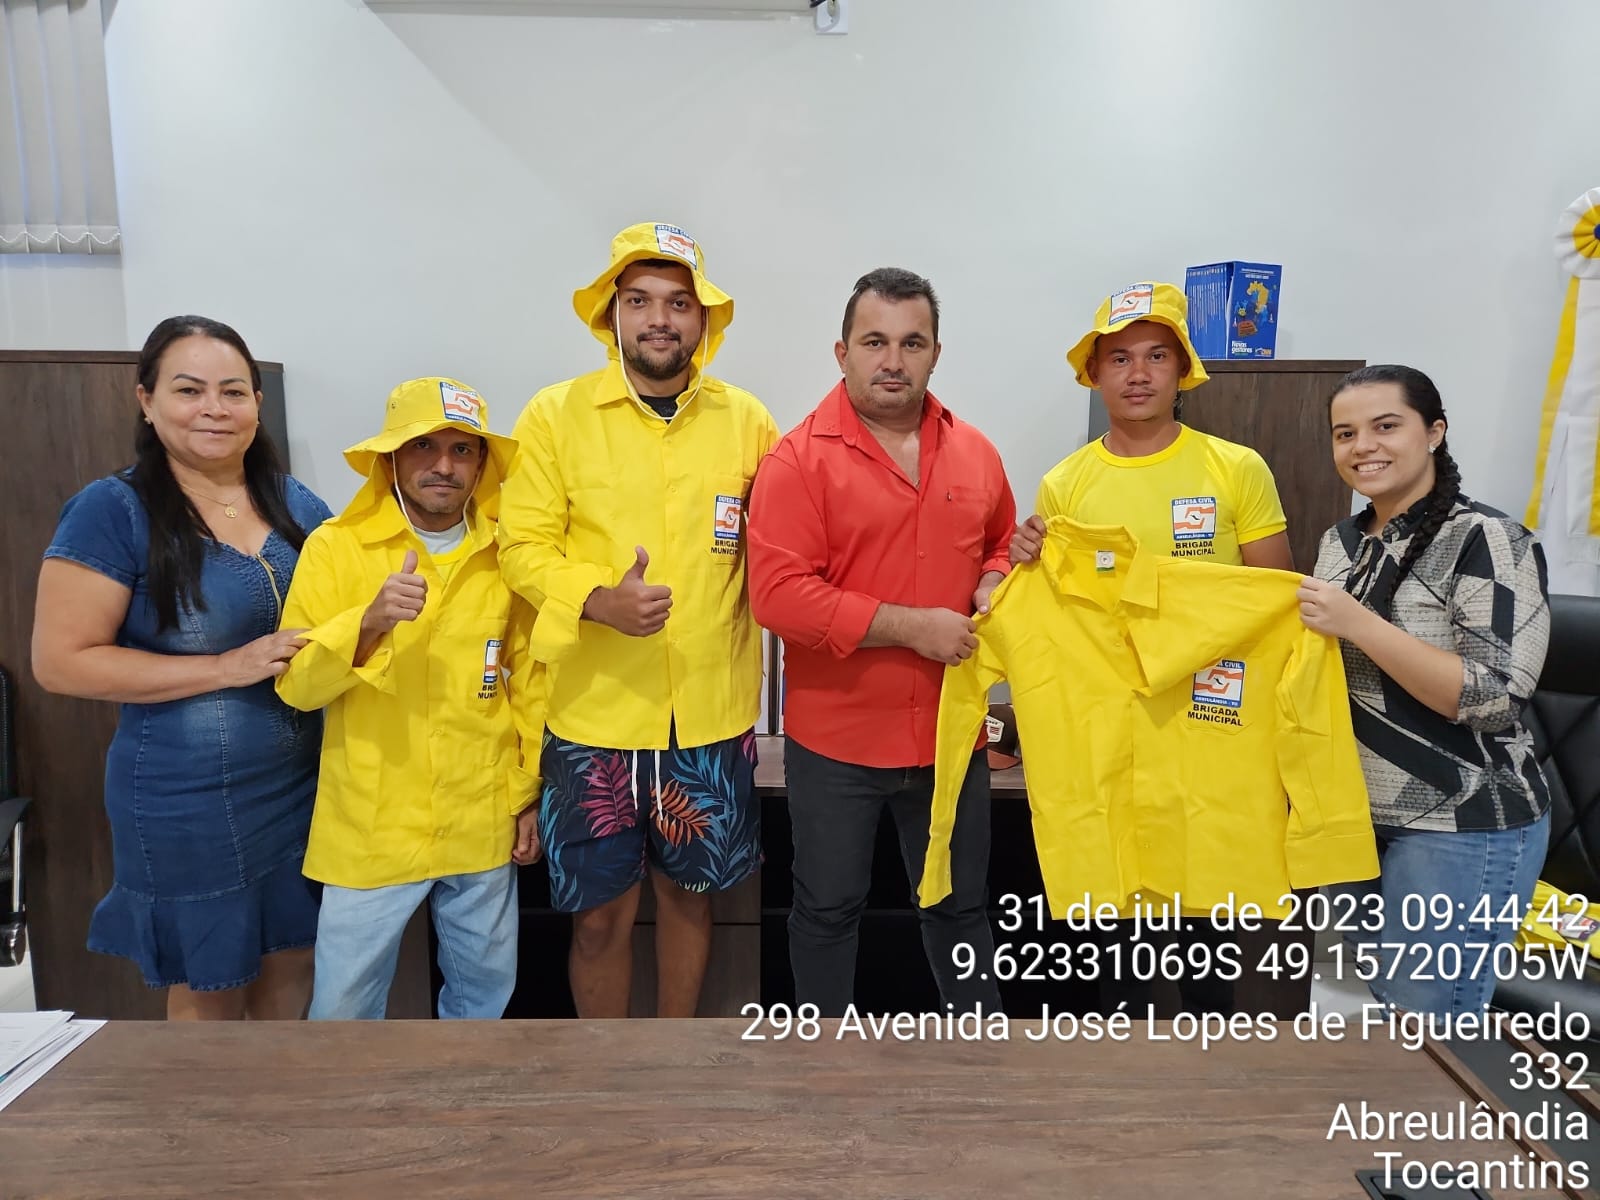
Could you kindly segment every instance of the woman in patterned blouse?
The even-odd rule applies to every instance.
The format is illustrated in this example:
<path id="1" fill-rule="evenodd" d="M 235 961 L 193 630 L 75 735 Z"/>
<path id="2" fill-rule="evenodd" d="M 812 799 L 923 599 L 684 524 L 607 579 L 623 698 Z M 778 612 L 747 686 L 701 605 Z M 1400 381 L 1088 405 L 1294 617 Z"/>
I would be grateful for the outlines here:
<path id="1" fill-rule="evenodd" d="M 1357 968 L 1378 999 L 1408 1010 L 1451 1015 L 1485 1010 L 1494 990 L 1497 956 L 1503 967 L 1544 859 L 1549 837 L 1549 793 L 1520 714 L 1541 673 L 1550 629 L 1543 553 L 1527 528 L 1461 493 L 1459 471 L 1446 446 L 1447 424 L 1438 390 L 1426 375 L 1410 367 L 1376 364 L 1344 377 L 1329 406 L 1334 462 L 1343 480 L 1372 503 L 1326 532 L 1314 571 L 1300 590 L 1302 618 L 1310 629 L 1341 639 L 1353 718 L 1379 843 L 1381 878 L 1339 889 L 1357 896 Z"/>

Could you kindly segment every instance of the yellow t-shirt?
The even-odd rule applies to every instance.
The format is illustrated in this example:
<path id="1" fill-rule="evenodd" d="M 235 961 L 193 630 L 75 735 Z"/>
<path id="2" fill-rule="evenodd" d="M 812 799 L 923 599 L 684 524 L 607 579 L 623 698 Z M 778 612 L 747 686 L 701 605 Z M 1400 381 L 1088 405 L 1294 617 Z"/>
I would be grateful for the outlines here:
<path id="1" fill-rule="evenodd" d="M 442 554 L 434 555 L 430 554 L 432 565 L 443 583 L 448 586 L 458 566 L 467 556 L 465 552 L 468 548 L 468 543 L 465 539 L 453 549 Z"/>
<path id="2" fill-rule="evenodd" d="M 1228 565 L 1244 565 L 1239 547 L 1286 530 L 1286 521 L 1272 474 L 1259 454 L 1250 448 L 1181 426 L 1178 438 L 1169 447 L 1149 456 L 1120 457 L 1110 453 L 1099 438 L 1083 447 L 1054 467 L 1041 482 L 1036 511 L 1044 518 L 1063 517 L 1088 525 L 1124 526 L 1145 550 L 1178 558 L 1197 558 Z"/>

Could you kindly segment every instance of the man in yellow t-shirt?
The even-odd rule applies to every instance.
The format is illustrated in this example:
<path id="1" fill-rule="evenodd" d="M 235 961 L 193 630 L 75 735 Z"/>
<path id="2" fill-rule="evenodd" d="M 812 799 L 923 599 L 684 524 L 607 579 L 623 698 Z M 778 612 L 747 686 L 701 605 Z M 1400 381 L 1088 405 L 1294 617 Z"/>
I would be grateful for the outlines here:
<path id="1" fill-rule="evenodd" d="M 1037 559 L 1047 519 L 1058 515 L 1086 524 L 1124 526 L 1146 550 L 1182 558 L 1200 558 L 1224 564 L 1293 569 L 1283 512 L 1271 472 L 1255 450 L 1189 429 L 1176 417 L 1177 396 L 1209 379 L 1188 337 L 1184 293 L 1169 283 L 1140 283 L 1109 296 L 1099 307 L 1094 326 L 1067 354 L 1080 384 L 1100 390 L 1109 416 L 1109 432 L 1067 457 L 1043 478 L 1035 515 L 1019 526 L 1011 547 L 1012 565 Z"/>
<path id="2" fill-rule="evenodd" d="M 1037 513 L 1018 526 L 1009 548 L 1012 566 L 1039 558 L 1049 518 L 1062 517 L 1087 525 L 1125 527 L 1145 551 L 1230 565 L 1294 570 L 1282 507 L 1271 472 L 1256 450 L 1192 430 L 1178 420 L 1179 395 L 1209 380 L 1187 331 L 1187 299 L 1176 285 L 1145 281 L 1111 294 L 1099 305 L 1094 325 L 1066 354 L 1080 384 L 1100 391 L 1109 417 L 1109 432 L 1070 455 L 1044 476 L 1038 496 Z M 1232 1012 L 1233 984 L 1213 978 L 1183 978 L 1179 986 L 1186 1010 Z M 1109 1012 L 1121 1001 L 1138 1011 L 1150 1000 L 1149 980 L 1105 978 L 1100 999 Z M 1192 935 L 1212 942 L 1223 936 L 1207 925 Z"/>

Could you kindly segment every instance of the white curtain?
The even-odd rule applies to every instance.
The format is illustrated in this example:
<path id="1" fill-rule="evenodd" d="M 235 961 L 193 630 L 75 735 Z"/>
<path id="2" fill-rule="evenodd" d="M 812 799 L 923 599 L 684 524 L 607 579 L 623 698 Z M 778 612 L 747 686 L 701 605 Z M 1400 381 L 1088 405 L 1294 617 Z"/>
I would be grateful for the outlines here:
<path id="1" fill-rule="evenodd" d="M 0 253 L 116 253 L 120 252 L 104 54 L 104 30 L 100 0 L 0 0 Z"/>

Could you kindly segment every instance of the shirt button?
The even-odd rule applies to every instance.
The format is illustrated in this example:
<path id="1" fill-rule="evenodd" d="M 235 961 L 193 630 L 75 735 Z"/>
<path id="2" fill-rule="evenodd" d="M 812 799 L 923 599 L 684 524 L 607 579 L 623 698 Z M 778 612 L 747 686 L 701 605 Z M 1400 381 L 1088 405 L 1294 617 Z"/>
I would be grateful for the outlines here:
<path id="1" fill-rule="evenodd" d="M 926 558 L 926 551 L 918 551 L 918 558 Z"/>

